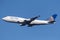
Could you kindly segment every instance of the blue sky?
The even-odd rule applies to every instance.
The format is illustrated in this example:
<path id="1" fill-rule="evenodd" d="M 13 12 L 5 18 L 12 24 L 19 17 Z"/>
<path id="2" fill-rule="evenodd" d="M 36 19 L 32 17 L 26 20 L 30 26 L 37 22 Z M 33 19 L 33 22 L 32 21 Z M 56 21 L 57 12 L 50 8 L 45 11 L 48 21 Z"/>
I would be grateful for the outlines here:
<path id="1" fill-rule="evenodd" d="M 0 40 L 60 40 L 60 23 L 59 25 L 60 21 L 60 0 L 0 0 L 0 35 Z M 31 28 L 30 28 L 26 26 L 21 26 L 18 24 L 13 23 L 9 23 L 5 22 L 2 20 L 1 19 L 2 18 L 8 15 L 11 16 L 17 16 L 21 17 L 30 18 L 35 16 L 40 15 L 41 17 L 37 19 L 46 19 L 50 17 L 50 16 L 54 14 L 58 14 L 58 17 L 56 19 L 56 24 L 49 25 L 45 25 L 35 26 Z"/>

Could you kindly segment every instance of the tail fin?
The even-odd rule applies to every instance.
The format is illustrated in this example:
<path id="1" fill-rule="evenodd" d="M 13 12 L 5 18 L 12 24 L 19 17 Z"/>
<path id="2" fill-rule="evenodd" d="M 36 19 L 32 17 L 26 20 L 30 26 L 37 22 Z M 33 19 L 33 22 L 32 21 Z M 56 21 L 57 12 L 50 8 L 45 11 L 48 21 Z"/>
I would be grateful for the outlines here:
<path id="1" fill-rule="evenodd" d="M 57 14 L 53 14 L 55 15 L 52 15 L 49 19 L 50 22 L 54 22 L 57 16 Z"/>

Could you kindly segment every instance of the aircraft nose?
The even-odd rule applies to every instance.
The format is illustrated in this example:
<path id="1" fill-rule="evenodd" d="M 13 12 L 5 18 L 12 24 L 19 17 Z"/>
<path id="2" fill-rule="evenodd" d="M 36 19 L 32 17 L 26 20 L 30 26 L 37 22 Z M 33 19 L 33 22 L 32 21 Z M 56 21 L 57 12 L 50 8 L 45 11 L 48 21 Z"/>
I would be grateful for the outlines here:
<path id="1" fill-rule="evenodd" d="M 7 20 L 7 17 L 3 17 L 2 20 Z"/>
<path id="2" fill-rule="evenodd" d="M 5 16 L 4 18 L 1 19 L 5 20 Z"/>

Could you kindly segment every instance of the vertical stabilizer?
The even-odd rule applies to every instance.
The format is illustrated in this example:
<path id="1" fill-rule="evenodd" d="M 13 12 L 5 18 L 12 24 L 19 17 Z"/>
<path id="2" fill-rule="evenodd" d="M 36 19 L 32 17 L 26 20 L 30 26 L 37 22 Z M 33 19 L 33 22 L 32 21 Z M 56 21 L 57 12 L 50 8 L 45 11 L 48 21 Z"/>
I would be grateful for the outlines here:
<path id="1" fill-rule="evenodd" d="M 49 22 L 55 22 L 55 20 L 57 16 L 57 14 L 52 15 L 49 19 Z"/>

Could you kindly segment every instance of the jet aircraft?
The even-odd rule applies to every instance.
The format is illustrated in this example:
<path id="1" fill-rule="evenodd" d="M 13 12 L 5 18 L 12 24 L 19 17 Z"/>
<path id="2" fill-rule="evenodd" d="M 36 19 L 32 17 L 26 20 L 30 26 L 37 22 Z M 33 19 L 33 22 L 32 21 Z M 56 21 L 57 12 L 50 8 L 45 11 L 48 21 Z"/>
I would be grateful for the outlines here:
<path id="1" fill-rule="evenodd" d="M 37 20 L 37 18 L 41 17 L 39 15 L 35 17 L 31 18 L 25 18 L 12 16 L 7 16 L 2 18 L 3 20 L 8 22 L 17 23 L 22 26 L 28 25 L 28 27 L 32 27 L 34 25 L 41 25 L 54 24 L 56 22 L 55 19 L 57 16 L 57 14 L 52 15 L 48 20 Z"/>

